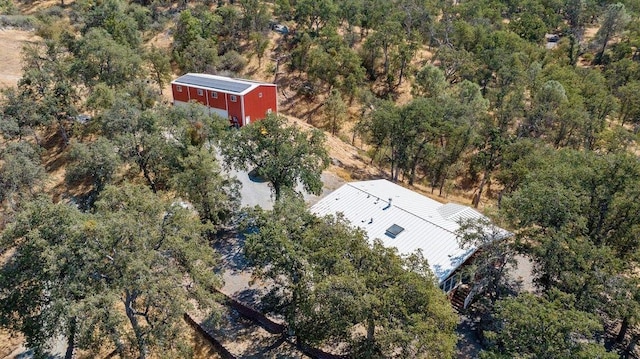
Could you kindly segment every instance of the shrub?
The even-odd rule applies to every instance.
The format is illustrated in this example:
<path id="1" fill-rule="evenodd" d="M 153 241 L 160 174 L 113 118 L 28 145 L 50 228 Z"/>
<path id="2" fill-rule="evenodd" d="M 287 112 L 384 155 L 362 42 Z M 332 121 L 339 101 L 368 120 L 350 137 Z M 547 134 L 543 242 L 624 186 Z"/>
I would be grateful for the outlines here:
<path id="1" fill-rule="evenodd" d="M 236 51 L 232 50 L 226 53 L 220 58 L 221 60 L 220 69 L 238 73 L 246 67 L 247 63 L 246 59 L 240 54 Z"/>
<path id="2" fill-rule="evenodd" d="M 23 29 L 27 30 L 31 30 L 35 28 L 35 23 L 36 23 L 35 19 L 31 16 L 17 15 L 0 15 L 0 28 L 5 27 L 10 27 Z"/>
<path id="3" fill-rule="evenodd" d="M 16 7 L 15 6 L 12 1 L 13 0 L 0 0 L 0 15 L 15 15 L 17 11 Z"/>

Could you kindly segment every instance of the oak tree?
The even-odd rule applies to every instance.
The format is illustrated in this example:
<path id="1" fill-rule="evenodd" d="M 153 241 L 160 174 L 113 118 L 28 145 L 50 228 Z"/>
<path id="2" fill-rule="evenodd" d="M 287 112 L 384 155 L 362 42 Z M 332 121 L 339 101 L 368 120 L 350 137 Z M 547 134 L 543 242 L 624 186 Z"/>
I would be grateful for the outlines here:
<path id="1" fill-rule="evenodd" d="M 572 307 L 571 297 L 561 293 L 552 293 L 547 297 L 539 297 L 526 293 L 514 298 L 506 299 L 499 302 L 495 315 L 498 322 L 496 331 L 487 335 L 493 345 L 489 352 L 483 352 L 482 358 L 586 358 L 617 358 L 617 354 L 607 352 L 603 346 L 598 344 L 595 340 L 596 333 L 602 330 L 602 326 L 593 314 L 577 310 Z"/>
<path id="2" fill-rule="evenodd" d="M 286 123 L 286 118 L 275 114 L 268 114 L 264 120 L 254 122 L 243 127 L 238 131 L 233 132 L 221 143 L 222 153 L 228 163 L 236 168 L 256 170 L 258 174 L 270 182 L 275 195 L 276 200 L 280 200 L 283 190 L 288 189 L 294 189 L 298 183 L 302 184 L 305 191 L 318 195 L 322 189 L 321 175 L 323 170 L 328 167 L 330 159 L 324 144 L 324 134 L 318 130 L 301 130 L 297 125 L 290 125 Z"/>
<path id="3" fill-rule="evenodd" d="M 107 186 L 96 203 L 94 213 L 82 213 L 72 206 L 64 203 L 53 204 L 43 196 L 28 204 L 20 215 L 2 234 L 1 249 L 10 250 L 8 259 L 0 269 L 0 323 L 25 334 L 28 345 L 41 354 L 45 351 L 50 339 L 62 334 L 68 343 L 67 358 L 71 358 L 75 348 L 88 350 L 95 355 L 108 344 L 122 357 L 134 356 L 145 359 L 154 353 L 185 357 L 190 355 L 184 332 L 183 314 L 196 306 L 207 311 L 215 300 L 212 290 L 220 284 L 213 271 L 216 261 L 214 251 L 202 238 L 205 228 L 193 212 L 170 200 L 162 200 L 146 187 L 126 184 L 119 187 Z"/>
<path id="4" fill-rule="evenodd" d="M 403 358 L 452 357 L 455 340 L 453 330 L 456 320 L 442 291 L 438 288 L 426 262 L 419 253 L 403 258 L 392 248 L 385 248 L 378 239 L 371 244 L 362 231 L 353 227 L 340 215 L 320 218 L 308 212 L 302 199 L 287 195 L 275 204 L 272 211 L 257 210 L 246 217 L 253 230 L 247 236 L 245 252 L 255 269 L 255 275 L 273 284 L 270 291 L 263 299 L 263 306 L 269 310 L 284 315 L 290 335 L 295 335 L 301 342 L 316 344 L 345 343 L 343 352 L 353 357 L 366 358 L 388 357 Z"/>

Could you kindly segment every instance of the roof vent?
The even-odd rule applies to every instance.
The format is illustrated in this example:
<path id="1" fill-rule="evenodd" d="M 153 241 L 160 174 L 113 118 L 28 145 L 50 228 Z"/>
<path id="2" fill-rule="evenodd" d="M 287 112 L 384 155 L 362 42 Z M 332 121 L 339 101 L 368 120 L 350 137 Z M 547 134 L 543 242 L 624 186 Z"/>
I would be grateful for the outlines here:
<path id="1" fill-rule="evenodd" d="M 386 230 L 385 234 L 390 237 L 392 238 L 396 238 L 396 236 L 400 234 L 403 230 L 404 232 L 404 228 L 396 224 L 394 224 Z"/>

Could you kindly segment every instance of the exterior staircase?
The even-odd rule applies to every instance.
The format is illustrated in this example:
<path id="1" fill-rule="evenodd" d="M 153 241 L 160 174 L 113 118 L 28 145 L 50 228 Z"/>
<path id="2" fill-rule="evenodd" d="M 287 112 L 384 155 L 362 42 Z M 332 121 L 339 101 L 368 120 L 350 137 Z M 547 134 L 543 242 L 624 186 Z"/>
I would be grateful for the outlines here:
<path id="1" fill-rule="evenodd" d="M 458 313 L 464 312 L 464 304 L 467 297 L 471 290 L 470 286 L 466 284 L 462 284 L 455 289 L 450 299 L 453 309 Z"/>

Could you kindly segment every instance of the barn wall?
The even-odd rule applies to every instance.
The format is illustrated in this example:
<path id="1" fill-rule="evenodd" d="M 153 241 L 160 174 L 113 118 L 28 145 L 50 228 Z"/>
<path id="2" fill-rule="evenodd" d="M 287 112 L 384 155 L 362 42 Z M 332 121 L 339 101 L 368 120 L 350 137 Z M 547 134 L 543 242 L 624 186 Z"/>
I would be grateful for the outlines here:
<path id="1" fill-rule="evenodd" d="M 207 97 L 206 90 L 193 87 L 189 87 L 189 94 L 190 98 L 192 101 L 194 100 L 204 105 L 207 105 Z M 198 95 L 198 90 L 202 90 L 202 95 Z"/>
<path id="2" fill-rule="evenodd" d="M 225 102 L 226 94 L 220 91 L 206 90 L 209 104 L 209 107 L 220 109 L 226 111 L 226 100 Z M 217 93 L 217 98 L 213 98 L 212 95 L 213 93 Z"/>
<path id="3" fill-rule="evenodd" d="M 174 101 L 187 102 L 189 101 L 188 87 L 189 86 L 172 84 L 172 90 Z M 182 90 L 182 92 L 178 92 L 177 90 L 178 86 L 181 86 Z"/>
<path id="4" fill-rule="evenodd" d="M 234 116 L 238 119 L 239 125 L 243 125 L 242 116 L 242 100 L 240 95 L 236 95 L 237 100 L 236 102 L 232 102 L 230 97 L 234 95 L 226 94 L 227 100 L 228 109 L 228 113 L 230 121 L 231 121 Z"/>
<path id="5" fill-rule="evenodd" d="M 212 113 L 214 112 L 229 118 L 231 125 L 234 117 L 238 119 L 238 124 L 242 125 L 246 123 L 246 117 L 250 117 L 250 123 L 265 118 L 269 109 L 273 112 L 277 112 L 277 97 L 276 86 L 270 85 L 259 85 L 253 90 L 243 96 L 236 95 L 237 101 L 232 103 L 230 94 L 210 89 L 200 89 L 203 95 L 198 95 L 199 87 L 192 87 L 188 85 L 172 83 L 172 91 L 175 104 L 195 101 L 210 108 Z M 181 92 L 176 91 L 179 86 L 183 89 Z M 217 98 L 212 97 L 213 92 L 217 93 Z"/>
<path id="6" fill-rule="evenodd" d="M 269 108 L 273 113 L 277 112 L 277 101 L 276 86 L 266 86 L 262 85 L 245 95 L 245 116 L 250 116 L 251 122 L 265 118 Z"/>

